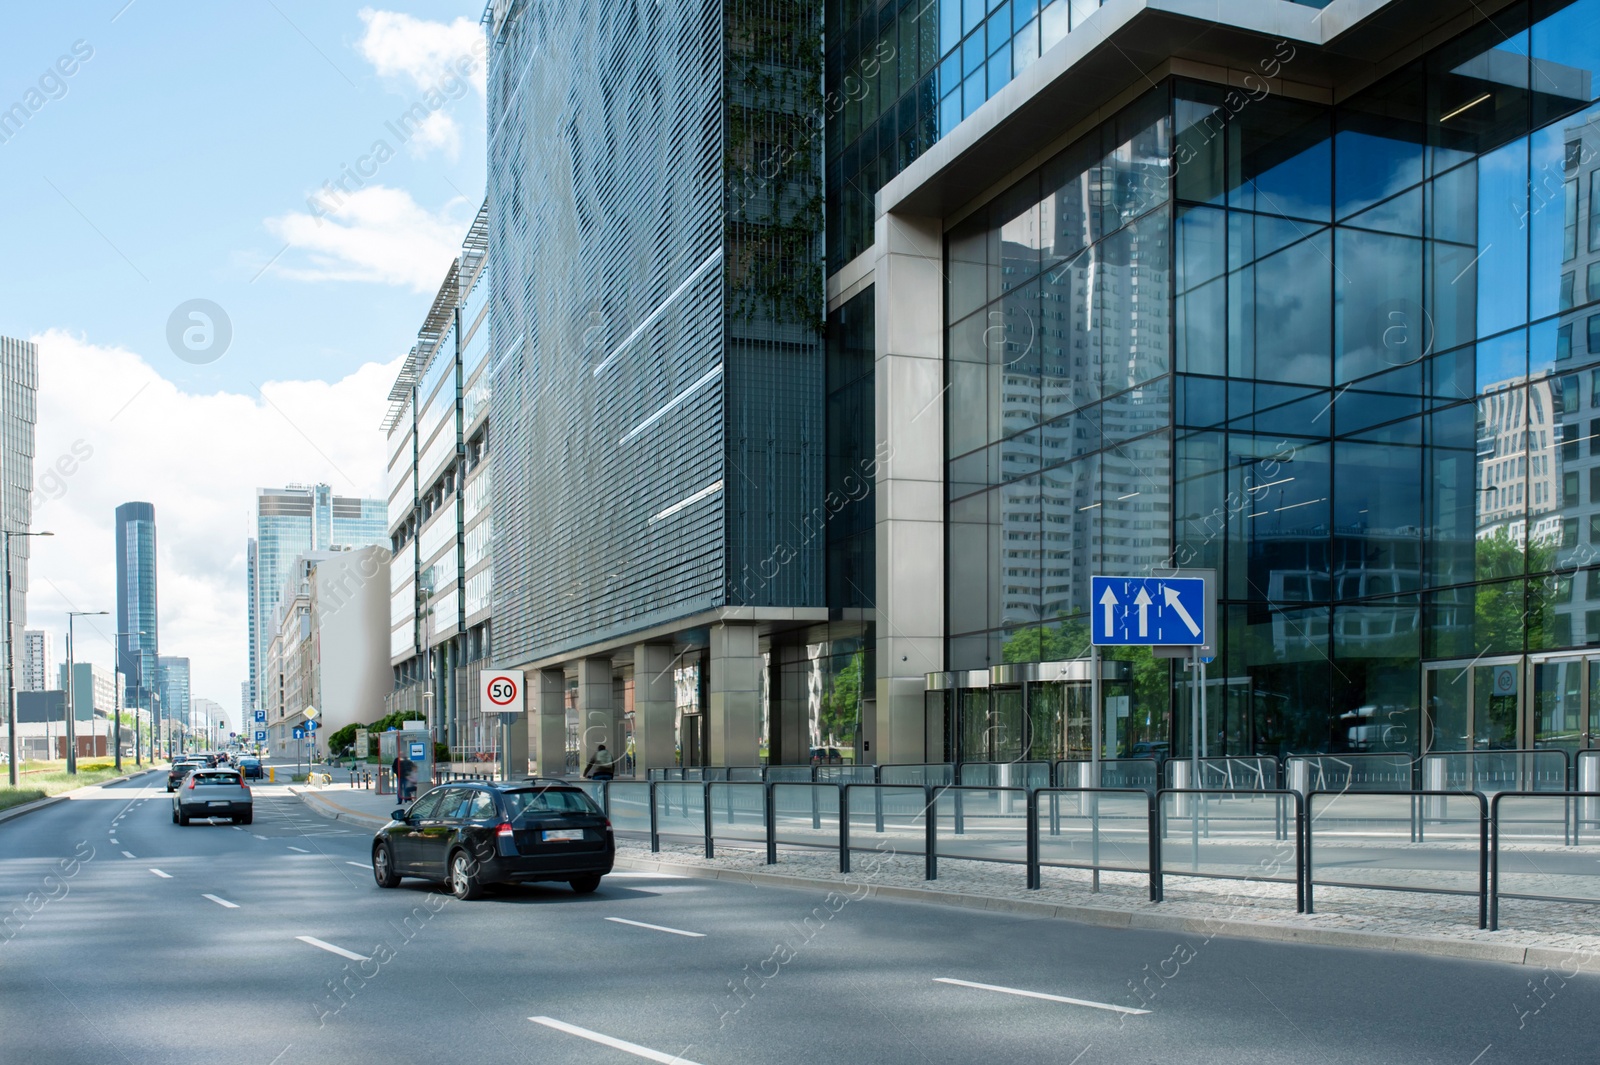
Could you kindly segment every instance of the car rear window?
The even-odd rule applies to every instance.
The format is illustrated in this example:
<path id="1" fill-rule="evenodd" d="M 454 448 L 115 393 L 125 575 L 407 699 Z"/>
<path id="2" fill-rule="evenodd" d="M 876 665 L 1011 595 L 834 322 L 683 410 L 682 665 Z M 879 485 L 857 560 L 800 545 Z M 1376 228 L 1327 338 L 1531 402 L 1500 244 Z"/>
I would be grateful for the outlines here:
<path id="1" fill-rule="evenodd" d="M 512 818 L 516 819 L 526 814 L 545 813 L 599 813 L 599 809 L 584 792 L 574 789 L 530 789 L 503 792 L 502 797 L 506 803 Z"/>
<path id="2" fill-rule="evenodd" d="M 230 773 L 199 772 L 195 774 L 196 786 L 211 785 L 237 785 L 241 782 L 238 774 Z"/>

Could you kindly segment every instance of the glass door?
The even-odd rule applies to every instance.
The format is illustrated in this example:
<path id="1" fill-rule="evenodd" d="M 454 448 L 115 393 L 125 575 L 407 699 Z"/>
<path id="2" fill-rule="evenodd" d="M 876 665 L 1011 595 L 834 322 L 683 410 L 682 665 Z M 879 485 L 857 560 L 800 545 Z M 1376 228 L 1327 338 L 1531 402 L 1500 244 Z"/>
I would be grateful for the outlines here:
<path id="1" fill-rule="evenodd" d="M 1525 699 L 1524 664 L 1520 656 L 1427 664 L 1425 670 L 1424 752 L 1516 749 L 1528 736 L 1528 723 L 1524 718 Z"/>
<path id="2" fill-rule="evenodd" d="M 1591 701 L 1593 694 L 1591 679 L 1600 663 L 1600 659 L 1573 656 L 1535 661 L 1532 707 L 1532 743 L 1523 745 L 1538 748 L 1559 748 L 1571 751 L 1583 748 L 1590 733 Z"/>

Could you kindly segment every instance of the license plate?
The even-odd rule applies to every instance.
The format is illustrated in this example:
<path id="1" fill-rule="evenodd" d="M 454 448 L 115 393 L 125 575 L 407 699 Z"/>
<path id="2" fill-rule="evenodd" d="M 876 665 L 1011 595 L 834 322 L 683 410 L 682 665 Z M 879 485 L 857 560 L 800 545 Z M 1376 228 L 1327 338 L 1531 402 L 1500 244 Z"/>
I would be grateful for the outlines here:
<path id="1" fill-rule="evenodd" d="M 208 806 L 228 806 L 232 804 L 228 801 L 224 800 L 218 801 L 219 800 L 208 801 Z"/>
<path id="2" fill-rule="evenodd" d="M 564 829 L 560 830 L 547 830 L 543 832 L 542 837 L 545 842 L 564 841 L 573 841 L 582 840 L 584 834 L 582 829 Z"/>

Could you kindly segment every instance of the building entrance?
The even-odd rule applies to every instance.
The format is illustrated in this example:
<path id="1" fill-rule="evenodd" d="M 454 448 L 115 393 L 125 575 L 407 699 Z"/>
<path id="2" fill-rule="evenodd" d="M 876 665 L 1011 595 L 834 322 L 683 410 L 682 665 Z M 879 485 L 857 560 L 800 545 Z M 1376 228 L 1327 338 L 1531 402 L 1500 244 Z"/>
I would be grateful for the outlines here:
<path id="1" fill-rule="evenodd" d="M 1091 746 L 1091 692 L 1089 660 L 1008 664 L 985 670 L 928 674 L 929 760 L 964 762 L 1047 761 L 1089 759 Z M 1102 757 L 1126 756 L 1131 746 L 1132 666 L 1127 662 L 1104 660 L 1101 664 Z"/>
<path id="2" fill-rule="evenodd" d="M 1452 751 L 1559 748 L 1573 751 L 1589 747 L 1600 733 L 1600 654 L 1558 653 L 1425 664 L 1424 751 Z"/>

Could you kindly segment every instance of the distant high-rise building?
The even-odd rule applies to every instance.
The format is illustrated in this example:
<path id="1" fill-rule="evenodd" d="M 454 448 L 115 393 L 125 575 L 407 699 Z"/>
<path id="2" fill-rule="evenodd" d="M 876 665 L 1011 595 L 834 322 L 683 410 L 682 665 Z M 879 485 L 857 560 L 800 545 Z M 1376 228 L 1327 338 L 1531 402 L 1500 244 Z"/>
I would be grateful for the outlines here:
<path id="1" fill-rule="evenodd" d="M 248 677 L 242 684 L 242 710 L 249 710 L 257 705 L 256 685 L 259 671 L 258 621 L 256 611 L 257 540 L 251 536 L 247 541 L 246 575 L 247 587 L 247 641 Z"/>
<path id="2" fill-rule="evenodd" d="M 193 725 L 191 718 L 190 659 L 186 657 L 162 656 L 158 659 L 158 689 L 162 706 L 168 720 L 180 722 L 185 725 Z"/>
<path id="3" fill-rule="evenodd" d="M 14 532 L 27 532 L 31 523 L 38 367 L 37 347 L 31 342 L 0 336 L 0 504 L 5 528 Z M 25 629 L 30 537 L 16 536 L 10 538 L 11 603 L 7 604 L 7 618 L 13 640 Z M 10 672 L 23 657 L 13 641 L 10 661 L 0 654 L 0 669 Z M 0 684 L 7 678 L 0 674 Z"/>
<path id="4" fill-rule="evenodd" d="M 281 489 L 257 488 L 255 536 L 249 540 L 247 552 L 250 694 L 253 701 L 260 701 L 259 677 L 272 617 L 295 559 L 311 551 L 339 550 L 388 543 L 386 500 L 335 496 L 327 484 L 293 485 Z"/>
<path id="5" fill-rule="evenodd" d="M 151 706 L 150 697 L 157 690 L 156 673 L 159 643 L 158 639 L 156 531 L 153 505 L 143 502 L 128 502 L 116 509 L 117 592 L 117 629 L 122 635 L 118 637 L 117 668 L 124 675 L 126 685 L 125 702 L 131 706 Z"/>
<path id="6" fill-rule="evenodd" d="M 17 688 L 21 691 L 47 691 L 49 675 L 49 659 L 51 650 L 49 633 L 43 630 L 31 629 L 23 633 L 22 659 L 19 667 Z"/>

